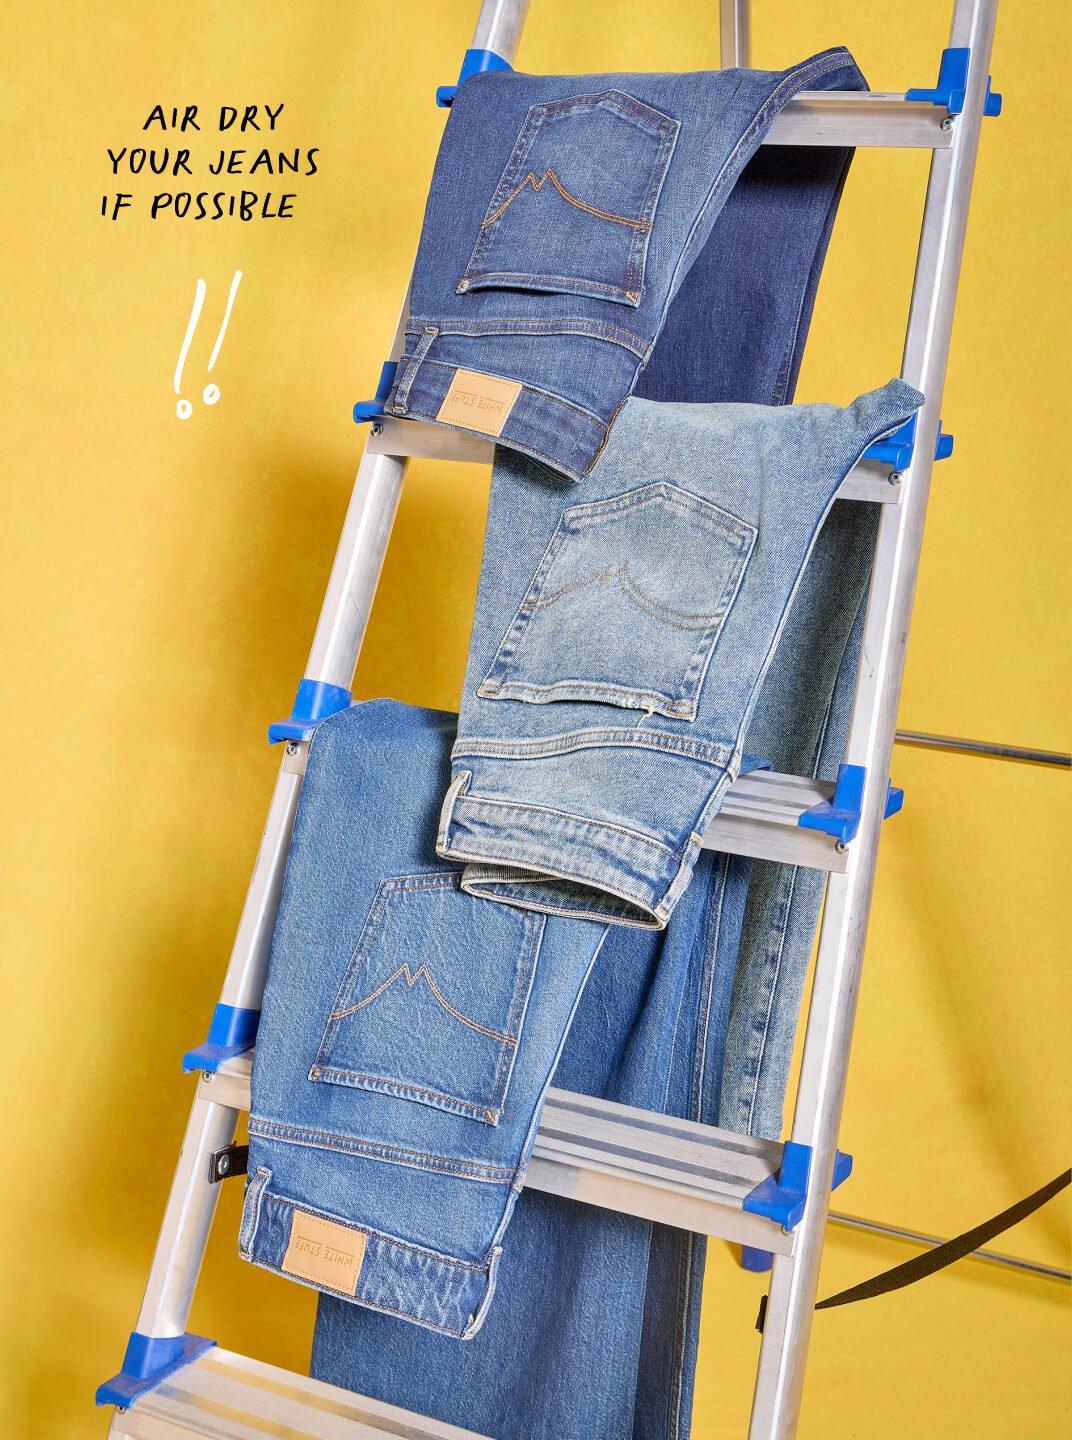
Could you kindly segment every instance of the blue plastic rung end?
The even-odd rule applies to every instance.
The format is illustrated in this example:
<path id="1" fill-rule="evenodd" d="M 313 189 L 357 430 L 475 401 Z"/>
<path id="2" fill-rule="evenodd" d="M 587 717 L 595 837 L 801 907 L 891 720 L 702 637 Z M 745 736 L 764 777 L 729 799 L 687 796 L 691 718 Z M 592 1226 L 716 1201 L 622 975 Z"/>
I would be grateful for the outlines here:
<path id="1" fill-rule="evenodd" d="M 206 1042 L 183 1055 L 182 1069 L 188 1073 L 198 1070 L 214 1074 L 224 1062 L 251 1049 L 255 1042 L 260 1016 L 260 1010 L 219 1004 L 215 1007 Z"/>
<path id="2" fill-rule="evenodd" d="M 913 414 L 908 421 L 886 436 L 867 447 L 862 458 L 879 462 L 897 471 L 907 470 L 913 456 L 918 414 Z M 943 433 L 940 421 L 935 452 L 935 461 L 944 460 L 953 453 L 954 436 Z"/>
<path id="3" fill-rule="evenodd" d="M 820 802 L 802 813 L 798 818 L 798 826 L 826 833 L 843 845 L 849 844 L 858 832 L 862 811 L 862 801 L 866 772 L 863 766 L 842 764 L 839 768 L 834 794 L 829 801 Z M 884 818 L 889 818 L 903 808 L 905 792 L 888 781 Z"/>
<path id="4" fill-rule="evenodd" d="M 141 1395 L 153 1389 L 165 1379 L 193 1361 L 202 1353 L 216 1344 L 214 1340 L 187 1333 L 172 1337 L 150 1337 L 135 1331 L 131 1333 L 120 1372 L 101 1384 L 94 1397 L 98 1406 L 113 1405 L 126 1409 Z"/>
<path id="5" fill-rule="evenodd" d="M 936 87 L 909 89 L 905 95 L 905 100 L 928 102 L 945 107 L 950 115 L 959 115 L 964 111 L 970 55 L 970 47 L 948 47 L 943 50 Z M 991 90 L 991 78 L 988 74 L 983 110 L 984 116 L 995 117 L 1001 114 L 1003 101 L 1002 95 Z"/>
<path id="6" fill-rule="evenodd" d="M 384 413 L 383 407 L 391 391 L 397 370 L 397 361 L 386 361 L 382 366 L 374 400 L 356 403 L 353 408 L 353 418 L 355 423 L 372 422 L 383 417 Z"/>
<path id="7" fill-rule="evenodd" d="M 740 1262 L 742 1268 L 751 1272 L 762 1273 L 770 1271 L 773 1264 L 773 1256 L 770 1252 L 751 1246 L 743 1245 L 741 1249 Z"/>
<path id="8" fill-rule="evenodd" d="M 746 1196 L 741 1206 L 745 1210 L 777 1221 L 787 1233 L 792 1231 L 802 1218 L 807 1198 L 813 1150 L 809 1145 L 787 1140 L 783 1148 L 782 1163 L 778 1174 L 763 1181 Z M 836 1151 L 831 1189 L 838 1187 L 852 1171 L 852 1155 Z"/>
<path id="9" fill-rule="evenodd" d="M 305 678 L 300 682 L 290 716 L 285 720 L 273 723 L 268 729 L 269 744 L 292 740 L 298 741 L 308 739 L 318 724 L 332 715 L 352 706 L 352 693 L 346 688 Z"/>
<path id="10" fill-rule="evenodd" d="M 437 87 L 435 104 L 441 108 L 449 108 L 452 104 L 459 88 L 468 78 L 479 73 L 510 71 L 514 69 L 505 58 L 493 51 L 482 49 L 469 49 L 465 52 L 457 84 Z"/>

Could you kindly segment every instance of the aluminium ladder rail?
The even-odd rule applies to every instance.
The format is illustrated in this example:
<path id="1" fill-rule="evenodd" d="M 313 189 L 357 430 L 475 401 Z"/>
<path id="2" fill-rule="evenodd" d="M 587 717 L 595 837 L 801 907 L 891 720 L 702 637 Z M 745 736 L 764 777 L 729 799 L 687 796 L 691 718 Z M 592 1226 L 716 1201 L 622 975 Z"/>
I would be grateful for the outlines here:
<path id="1" fill-rule="evenodd" d="M 955 0 L 950 45 L 962 62 L 962 104 L 935 92 L 924 100 L 897 94 L 801 94 L 785 108 L 766 143 L 926 148 L 932 156 L 901 376 L 925 394 L 910 463 L 885 481 L 862 466 L 842 493 L 883 502 L 846 761 L 863 774 L 858 833 L 849 845 L 797 826 L 802 812 L 830 795 L 830 787 L 796 777 L 752 775 L 736 782 L 706 844 L 830 871 L 790 1139 L 787 1147 L 559 1091 L 549 1097 L 527 1183 L 589 1201 L 761 1246 L 775 1257 L 749 1432 L 751 1440 L 790 1440 L 796 1427 L 831 1184 L 845 1172 L 836 1144 L 906 645 L 973 174 L 985 105 L 997 0 Z M 131 1396 L 113 1418 L 111 1435 L 141 1440 L 196 1436 L 252 1440 L 271 1435 L 339 1440 L 391 1435 L 416 1440 L 459 1440 L 467 1433 L 213 1347 L 201 1350 L 185 1329 L 219 1191 L 209 1177 L 210 1158 L 229 1145 L 248 1095 L 249 1050 L 252 1042 L 307 749 L 304 737 L 286 745 L 217 1010 L 232 1059 L 196 1061 L 209 1072 L 199 1082 L 124 1372 Z M 433 437 L 393 424 L 376 427 L 362 456 L 303 682 L 347 699 L 395 515 L 410 444 L 434 447 Z M 803 1167 L 800 1226 L 788 1234 L 776 1221 L 740 1209 L 741 1193 L 758 1178 L 785 1181 L 790 1150 Z M 484 0 L 471 46 L 513 61 L 529 0 Z M 721 0 L 722 64 L 748 64 L 748 0 Z M 459 437 L 443 429 L 435 455 L 458 458 Z M 405 302 L 389 358 L 401 355 Z"/>

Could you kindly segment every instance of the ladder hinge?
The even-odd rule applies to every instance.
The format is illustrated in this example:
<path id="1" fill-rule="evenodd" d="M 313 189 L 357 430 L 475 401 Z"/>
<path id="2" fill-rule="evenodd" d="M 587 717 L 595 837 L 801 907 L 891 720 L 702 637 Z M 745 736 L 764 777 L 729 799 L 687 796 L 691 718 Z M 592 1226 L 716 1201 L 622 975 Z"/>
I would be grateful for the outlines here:
<path id="1" fill-rule="evenodd" d="M 213 1152 L 209 1155 L 208 1179 L 210 1184 L 215 1184 L 227 1179 L 247 1174 L 249 1144 L 237 1144 L 233 1143 L 220 1150 Z"/>
<path id="2" fill-rule="evenodd" d="M 356 403 L 353 408 L 353 418 L 355 423 L 373 422 L 384 417 L 383 406 L 389 395 L 394 382 L 398 363 L 390 360 L 383 363 L 374 399 L 370 401 Z"/>
<path id="3" fill-rule="evenodd" d="M 902 472 L 908 469 L 913 457 L 918 417 L 917 411 L 904 424 L 867 447 L 861 458 L 889 465 L 895 471 Z M 935 461 L 945 460 L 952 455 L 954 447 L 954 435 L 944 433 L 939 420 L 934 457 Z"/>
<path id="4" fill-rule="evenodd" d="M 206 1042 L 183 1054 L 182 1067 L 185 1072 L 200 1071 L 215 1073 L 224 1062 L 251 1049 L 255 1042 L 260 1015 L 259 1010 L 233 1006 L 221 1003 L 215 1007 Z"/>
<path id="5" fill-rule="evenodd" d="M 513 68 L 510 63 L 494 51 L 470 48 L 465 52 L 457 84 L 438 87 L 436 93 L 436 105 L 442 108 L 449 108 L 455 99 L 458 89 L 467 79 L 478 73 L 499 72 L 510 72 Z"/>
<path id="6" fill-rule="evenodd" d="M 937 84 L 932 88 L 914 88 L 907 91 L 904 98 L 908 101 L 922 101 L 944 106 L 951 116 L 963 113 L 966 99 L 966 91 L 971 51 L 969 47 L 947 47 L 942 53 Z M 996 117 L 1001 114 L 1003 97 L 991 90 L 991 78 L 988 74 L 983 109 L 983 116 Z"/>
<path id="7" fill-rule="evenodd" d="M 858 831 L 862 813 L 862 800 L 867 768 L 858 765 L 842 764 L 839 769 L 834 793 L 830 800 L 818 803 L 802 813 L 798 818 L 798 826 L 823 832 L 835 839 L 840 846 L 847 846 L 854 838 Z M 888 781 L 884 817 L 888 818 L 902 810 L 905 792 Z"/>
<path id="8" fill-rule="evenodd" d="M 352 692 L 348 689 L 321 681 L 305 678 L 299 683 L 291 713 L 285 720 L 275 722 L 268 727 L 268 743 L 307 740 L 320 722 L 352 705 Z"/>
<path id="9" fill-rule="evenodd" d="M 782 1160 L 778 1175 L 769 1177 L 754 1188 L 742 1202 L 742 1209 L 777 1221 L 786 1233 L 792 1232 L 802 1218 L 807 1198 L 813 1152 L 811 1146 L 788 1140 L 783 1147 Z M 831 1189 L 837 1188 L 852 1172 L 853 1156 L 837 1150 L 835 1158 Z M 763 1253 L 748 1246 L 751 1258 Z M 748 1268 L 765 1268 L 752 1263 Z"/>
<path id="10" fill-rule="evenodd" d="M 216 1344 L 214 1340 L 187 1333 L 178 1336 L 152 1337 L 133 1331 L 130 1336 L 120 1372 L 101 1384 L 96 1391 L 95 1399 L 97 1406 L 112 1405 L 125 1410 L 141 1395 L 152 1389 L 178 1370 L 189 1364 L 205 1351 Z"/>

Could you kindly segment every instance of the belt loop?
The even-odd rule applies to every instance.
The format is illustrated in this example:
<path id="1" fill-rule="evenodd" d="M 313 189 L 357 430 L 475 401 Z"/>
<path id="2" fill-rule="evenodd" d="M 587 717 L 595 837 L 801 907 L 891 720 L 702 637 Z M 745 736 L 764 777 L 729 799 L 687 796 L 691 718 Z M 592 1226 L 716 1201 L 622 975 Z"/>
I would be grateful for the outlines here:
<path id="1" fill-rule="evenodd" d="M 393 408 L 405 410 L 409 392 L 416 377 L 421 364 L 439 333 L 438 328 L 433 326 L 426 326 L 423 333 L 412 354 L 406 361 L 406 367 L 402 378 L 397 384 L 394 396 Z"/>

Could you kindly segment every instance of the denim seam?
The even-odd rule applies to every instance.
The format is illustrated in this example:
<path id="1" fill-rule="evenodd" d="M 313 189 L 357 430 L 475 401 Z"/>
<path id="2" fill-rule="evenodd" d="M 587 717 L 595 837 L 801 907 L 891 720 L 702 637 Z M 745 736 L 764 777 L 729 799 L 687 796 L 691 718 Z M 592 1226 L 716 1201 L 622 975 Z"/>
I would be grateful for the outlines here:
<path id="1" fill-rule="evenodd" d="M 517 1169 L 484 1165 L 479 1162 L 388 1146 L 381 1143 L 310 1128 L 293 1126 L 285 1122 L 250 1117 L 249 1133 L 265 1139 L 369 1159 L 485 1183 L 511 1184 Z"/>
<path id="2" fill-rule="evenodd" d="M 468 757 L 521 760 L 549 758 L 591 748 L 632 748 L 664 751 L 727 770 L 736 760 L 735 747 L 687 736 L 678 736 L 665 732 L 615 727 L 583 729 L 549 737 L 500 740 L 494 737 L 476 737 L 456 741 L 451 752 L 452 760 Z"/>
<path id="3" fill-rule="evenodd" d="M 397 1098 L 428 1103 L 434 1108 L 483 1122 L 497 1124 L 502 1112 L 501 1104 L 482 1105 L 435 1089 L 427 1085 L 399 1080 L 395 1077 L 381 1076 L 327 1064 L 316 1064 L 308 1077 L 315 1082 L 330 1084 L 384 1094 Z M 432 1103 L 441 1101 L 447 1104 Z"/>
<path id="4" fill-rule="evenodd" d="M 647 343 L 643 338 L 620 326 L 596 318 L 572 317 L 543 321 L 524 317 L 483 321 L 441 320 L 435 323 L 441 337 L 454 336 L 477 339 L 492 335 L 516 335 L 552 338 L 573 334 L 618 345 L 641 357 L 646 352 Z M 406 327 L 407 336 L 421 333 L 429 322 L 413 319 Z"/>
<path id="5" fill-rule="evenodd" d="M 557 819 L 563 819 L 584 829 L 591 828 L 621 836 L 630 844 L 635 844 L 638 848 L 652 846 L 661 850 L 672 859 L 676 859 L 679 853 L 661 841 L 643 833 L 605 821 L 590 819 L 556 808 L 463 791 L 454 799 L 462 799 L 470 807 L 492 806 L 517 812 L 541 814 Z"/>
<path id="6" fill-rule="evenodd" d="M 567 919 L 588 921 L 650 931 L 659 928 L 648 920 L 637 920 L 634 913 L 641 908 L 635 900 L 624 901 L 616 907 L 612 902 L 620 899 L 617 892 L 591 881 L 556 875 L 548 869 L 534 870 L 526 874 L 519 865 L 513 870 L 474 858 L 466 869 L 467 878 L 463 883 L 464 890 L 472 896 Z M 577 885 L 581 889 L 593 891 L 599 899 L 599 906 L 579 900 L 574 906 L 542 897 L 535 901 L 524 895 L 524 887 L 540 885 L 558 879 Z"/>

